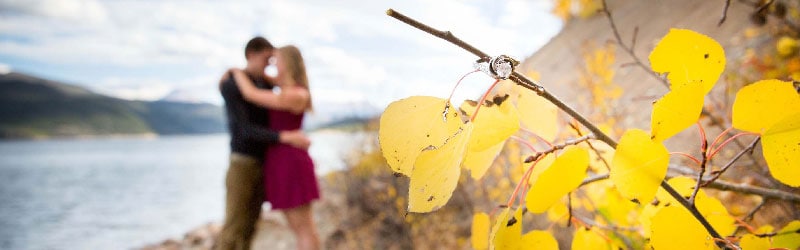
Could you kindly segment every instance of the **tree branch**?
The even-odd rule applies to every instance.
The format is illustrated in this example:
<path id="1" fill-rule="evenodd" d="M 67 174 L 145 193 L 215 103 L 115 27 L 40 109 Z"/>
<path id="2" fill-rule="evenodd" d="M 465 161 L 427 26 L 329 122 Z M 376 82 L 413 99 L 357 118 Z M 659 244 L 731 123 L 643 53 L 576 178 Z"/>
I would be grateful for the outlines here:
<path id="1" fill-rule="evenodd" d="M 725 165 L 718 171 L 713 172 L 711 173 L 715 175 L 710 179 L 708 180 L 703 183 L 703 186 L 706 186 L 712 182 L 716 181 L 719 177 L 737 161 L 742 156 L 746 153 L 748 152 L 752 152 L 760 140 L 761 138 L 760 136 L 756 138 L 748 145 L 748 146 L 741 151 L 735 156 Z"/>
<path id="2" fill-rule="evenodd" d="M 722 14 L 720 19 L 717 25 L 717 26 L 721 26 L 725 21 L 727 17 L 727 12 L 729 8 L 730 4 L 730 0 L 725 0 L 725 4 L 724 5 Z"/>
<path id="3" fill-rule="evenodd" d="M 721 180 L 717 180 L 710 183 L 705 187 L 725 191 L 732 191 L 744 194 L 757 195 L 765 199 L 770 199 L 781 200 L 790 202 L 800 204 L 800 195 L 784 191 L 757 186 L 754 186 L 746 184 L 733 183 Z M 676 171 L 678 173 L 668 173 L 667 176 L 669 178 L 686 175 L 696 180 L 697 180 L 696 173 L 688 167 L 679 165 L 670 165 L 670 168 Z M 708 180 L 700 180 L 704 182 Z"/>
<path id="4" fill-rule="evenodd" d="M 613 148 L 617 148 L 617 142 L 612 139 L 596 126 L 573 109 L 545 90 L 542 86 L 518 72 L 514 71 L 511 76 L 510 79 L 518 84 L 535 92 L 555 105 L 579 122 L 592 132 L 597 139 L 604 142 Z M 479 59 L 488 58 L 487 54 L 455 37 L 449 32 L 443 32 L 432 28 L 389 8 L 385 13 L 390 16 L 425 32 L 440 38 L 460 47 L 473 54 L 479 57 Z M 719 234 L 699 212 L 695 207 L 688 203 L 688 201 L 682 197 L 663 179 L 661 185 L 670 195 L 681 203 L 700 222 L 713 238 L 722 240 L 715 243 L 720 247 L 724 249 L 728 248 L 723 237 Z"/>

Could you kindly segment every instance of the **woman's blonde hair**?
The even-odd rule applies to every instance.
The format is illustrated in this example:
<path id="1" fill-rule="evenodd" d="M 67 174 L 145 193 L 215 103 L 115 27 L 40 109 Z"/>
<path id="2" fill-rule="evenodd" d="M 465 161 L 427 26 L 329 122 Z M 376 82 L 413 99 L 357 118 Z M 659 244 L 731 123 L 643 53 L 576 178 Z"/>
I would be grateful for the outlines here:
<path id="1" fill-rule="evenodd" d="M 288 77 L 295 82 L 295 84 L 304 88 L 309 92 L 309 97 L 307 105 L 306 111 L 312 111 L 312 104 L 311 100 L 310 91 L 306 69 L 302 55 L 299 49 L 295 46 L 291 45 L 287 45 L 277 49 L 277 52 L 280 53 L 285 61 L 286 68 L 285 69 Z"/>

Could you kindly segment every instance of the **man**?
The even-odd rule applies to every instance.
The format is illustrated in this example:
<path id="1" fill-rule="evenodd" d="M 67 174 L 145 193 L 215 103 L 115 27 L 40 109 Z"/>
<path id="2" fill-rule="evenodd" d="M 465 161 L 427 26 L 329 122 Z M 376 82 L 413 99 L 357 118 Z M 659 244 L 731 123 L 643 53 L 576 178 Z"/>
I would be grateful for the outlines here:
<path id="1" fill-rule="evenodd" d="M 310 143 L 309 139 L 299 130 L 278 132 L 268 129 L 269 117 L 267 110 L 245 101 L 238 88 L 233 77 L 226 73 L 220 83 L 220 90 L 225 102 L 229 131 L 231 135 L 231 148 L 230 163 L 226 178 L 226 212 L 224 224 L 216 243 L 215 249 L 249 249 L 255 229 L 255 224 L 259 217 L 263 200 L 262 164 L 266 147 L 276 143 L 284 143 L 300 148 L 307 149 Z M 244 70 L 255 84 L 262 88 L 272 89 L 272 85 L 266 78 L 264 71 L 268 64 L 274 48 L 264 37 L 255 37 L 248 42 L 245 49 L 245 56 L 248 64 Z"/>

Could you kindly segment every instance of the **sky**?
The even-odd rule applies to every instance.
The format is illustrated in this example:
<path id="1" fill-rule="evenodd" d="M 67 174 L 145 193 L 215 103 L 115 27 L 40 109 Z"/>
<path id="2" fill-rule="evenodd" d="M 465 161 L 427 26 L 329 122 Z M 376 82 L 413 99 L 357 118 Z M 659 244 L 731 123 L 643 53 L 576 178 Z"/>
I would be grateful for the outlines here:
<path id="1" fill-rule="evenodd" d="M 385 15 L 388 7 L 442 30 L 450 30 L 458 37 L 491 55 L 506 54 L 522 60 L 543 45 L 562 28 L 562 21 L 551 14 L 552 0 L 442 1 L 411 0 L 407 1 L 297 0 L 232 1 L 90 0 L 0 0 L 0 73 L 16 71 L 87 87 L 93 91 L 126 99 L 141 100 L 167 99 L 222 104 L 216 85 L 226 68 L 245 66 L 243 46 L 253 36 L 262 35 L 278 46 L 292 44 L 300 48 L 305 58 L 315 107 L 358 107 L 381 110 L 392 101 L 413 95 L 447 97 L 460 76 L 473 69 L 474 56 L 442 40 L 415 29 Z M 475 98 L 493 82 L 489 77 L 473 74 L 456 91 L 456 98 Z"/>

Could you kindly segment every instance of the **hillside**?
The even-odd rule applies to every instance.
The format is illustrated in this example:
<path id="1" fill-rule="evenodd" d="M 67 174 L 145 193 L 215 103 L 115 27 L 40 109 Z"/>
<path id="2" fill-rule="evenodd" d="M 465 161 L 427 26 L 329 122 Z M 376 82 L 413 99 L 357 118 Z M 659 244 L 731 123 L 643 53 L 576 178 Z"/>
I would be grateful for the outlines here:
<path id="1" fill-rule="evenodd" d="M 650 107 L 652 102 L 668 91 L 666 87 L 648 72 L 637 66 L 629 65 L 634 61 L 623 49 L 616 45 L 614 34 L 604 14 L 600 13 L 588 18 L 574 18 L 565 24 L 561 32 L 553 38 L 544 46 L 524 61 L 520 67 L 521 72 L 536 71 L 540 73 L 543 86 L 581 112 L 590 116 L 590 120 L 598 120 L 609 114 L 597 114 L 593 105 L 585 100 L 591 99 L 592 92 L 586 87 L 581 85 L 581 68 L 585 67 L 584 53 L 590 53 L 592 48 L 601 48 L 608 43 L 615 45 L 615 62 L 609 67 L 616 72 L 612 81 L 621 87 L 623 92 L 617 105 L 612 106 L 613 112 L 619 115 L 617 122 L 619 129 L 638 127 L 648 129 L 650 120 L 650 111 L 642 112 L 642 107 Z M 711 96 L 721 97 L 729 83 L 725 77 L 725 73 L 734 71 L 736 66 L 734 62 L 744 54 L 745 48 L 742 37 L 745 29 L 752 27 L 749 16 L 754 9 L 738 1 L 732 1 L 727 14 L 727 20 L 721 26 L 717 26 L 725 1 L 674 0 L 662 1 L 607 0 L 611 12 L 623 41 L 629 45 L 637 27 L 635 53 L 649 68 L 648 55 L 657 42 L 673 28 L 690 29 L 704 34 L 718 41 L 725 49 L 728 60 L 727 67 Z"/>
<path id="2" fill-rule="evenodd" d="M 150 102 L 124 100 L 97 94 L 80 87 L 39 78 L 19 73 L 0 74 L 0 138 L 38 138 L 93 135 L 116 135 L 217 133 L 225 131 L 224 111 L 218 106 L 207 104 L 196 104 L 160 101 Z"/>

